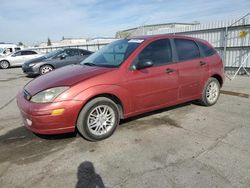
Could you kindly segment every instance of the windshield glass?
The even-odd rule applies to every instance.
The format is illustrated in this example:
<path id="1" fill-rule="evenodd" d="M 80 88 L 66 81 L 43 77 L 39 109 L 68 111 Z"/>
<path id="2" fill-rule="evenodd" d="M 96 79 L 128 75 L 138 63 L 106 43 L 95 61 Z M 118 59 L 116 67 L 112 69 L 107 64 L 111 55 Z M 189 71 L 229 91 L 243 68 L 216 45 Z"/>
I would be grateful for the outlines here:
<path id="1" fill-rule="evenodd" d="M 144 40 L 138 39 L 123 39 L 111 43 L 102 48 L 98 51 L 91 55 L 83 61 L 80 63 L 85 65 L 94 66 L 113 67 L 117 67 L 121 65 L 128 57 L 143 41 Z"/>
<path id="2" fill-rule="evenodd" d="M 0 48 L 0 52 L 1 54 L 4 50 L 4 48 Z"/>
<path id="3" fill-rule="evenodd" d="M 48 53 L 44 55 L 46 58 L 51 58 L 55 56 L 56 56 L 62 52 L 63 52 L 63 49 L 59 49 Z"/>

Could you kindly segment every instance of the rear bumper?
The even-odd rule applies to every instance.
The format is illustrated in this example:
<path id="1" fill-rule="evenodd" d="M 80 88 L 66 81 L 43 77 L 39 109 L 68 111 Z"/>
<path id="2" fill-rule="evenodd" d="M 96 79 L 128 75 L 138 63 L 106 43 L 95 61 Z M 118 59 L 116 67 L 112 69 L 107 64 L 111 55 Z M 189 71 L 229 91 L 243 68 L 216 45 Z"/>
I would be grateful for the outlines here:
<path id="1" fill-rule="evenodd" d="M 74 132 L 78 115 L 82 107 L 82 101 L 65 101 L 53 103 L 39 104 L 28 101 L 24 98 L 22 92 L 20 92 L 17 97 L 17 104 L 20 110 L 23 120 L 25 126 L 30 130 L 35 133 L 42 134 L 59 134 L 63 133 Z M 51 112 L 56 109 L 61 109 L 63 108 L 64 110 L 63 114 L 59 115 L 51 115 Z"/>

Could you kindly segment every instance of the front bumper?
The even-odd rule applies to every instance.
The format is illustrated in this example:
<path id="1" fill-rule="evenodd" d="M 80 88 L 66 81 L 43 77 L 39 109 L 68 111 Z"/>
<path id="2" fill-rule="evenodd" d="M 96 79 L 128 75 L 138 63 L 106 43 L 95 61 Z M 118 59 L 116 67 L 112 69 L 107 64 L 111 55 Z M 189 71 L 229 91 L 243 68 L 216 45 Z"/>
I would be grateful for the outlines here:
<path id="1" fill-rule="evenodd" d="M 17 104 L 20 110 L 23 119 L 24 125 L 34 133 L 43 134 L 59 134 L 63 133 L 74 132 L 77 119 L 79 113 L 82 107 L 82 101 L 78 101 L 72 100 L 52 103 L 48 103 L 40 104 L 31 102 L 25 99 L 23 95 L 23 92 L 19 92 L 17 99 Z M 64 112 L 60 115 L 51 115 L 51 112 L 56 109 L 64 109 Z"/>
<path id="2" fill-rule="evenodd" d="M 33 75 L 31 76 L 35 75 L 33 76 L 38 75 L 40 74 L 39 69 L 40 68 L 35 66 L 31 67 L 27 66 L 29 65 L 23 64 L 22 67 L 23 73 L 27 74 L 28 75 Z"/>

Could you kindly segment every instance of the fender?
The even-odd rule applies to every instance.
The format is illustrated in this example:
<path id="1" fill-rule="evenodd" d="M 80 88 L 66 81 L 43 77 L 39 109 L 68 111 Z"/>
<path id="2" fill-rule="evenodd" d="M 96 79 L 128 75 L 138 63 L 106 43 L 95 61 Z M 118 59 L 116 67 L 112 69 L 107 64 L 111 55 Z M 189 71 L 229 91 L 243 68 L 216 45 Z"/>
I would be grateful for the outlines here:
<path id="1" fill-rule="evenodd" d="M 106 85 L 97 85 L 86 89 L 81 92 L 77 95 L 75 96 L 73 100 L 78 100 L 83 101 L 83 105 L 84 105 L 90 100 L 95 97 L 99 95 L 108 94 L 116 96 L 121 102 L 121 104 L 123 108 L 123 115 L 125 116 L 131 111 L 131 107 L 132 103 L 131 102 L 131 98 L 129 93 L 128 90 L 118 85 L 108 85 L 104 84 Z"/>

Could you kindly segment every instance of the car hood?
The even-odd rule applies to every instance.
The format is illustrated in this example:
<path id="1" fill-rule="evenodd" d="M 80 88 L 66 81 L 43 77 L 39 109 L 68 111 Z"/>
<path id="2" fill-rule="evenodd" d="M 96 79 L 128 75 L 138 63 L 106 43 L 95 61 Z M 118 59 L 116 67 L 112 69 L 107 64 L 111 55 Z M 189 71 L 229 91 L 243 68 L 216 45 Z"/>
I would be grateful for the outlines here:
<path id="1" fill-rule="evenodd" d="M 79 82 L 110 71 L 114 70 L 114 68 L 109 68 L 93 66 L 77 65 L 68 65 L 70 66 L 63 67 L 36 78 L 27 84 L 24 88 L 27 92 L 33 95 L 39 92 L 50 88 L 62 86 L 71 86 Z"/>
<path id="2" fill-rule="evenodd" d="M 43 61 L 47 59 L 45 56 L 41 56 L 41 57 L 36 58 L 26 61 L 25 64 L 37 63 Z"/>

